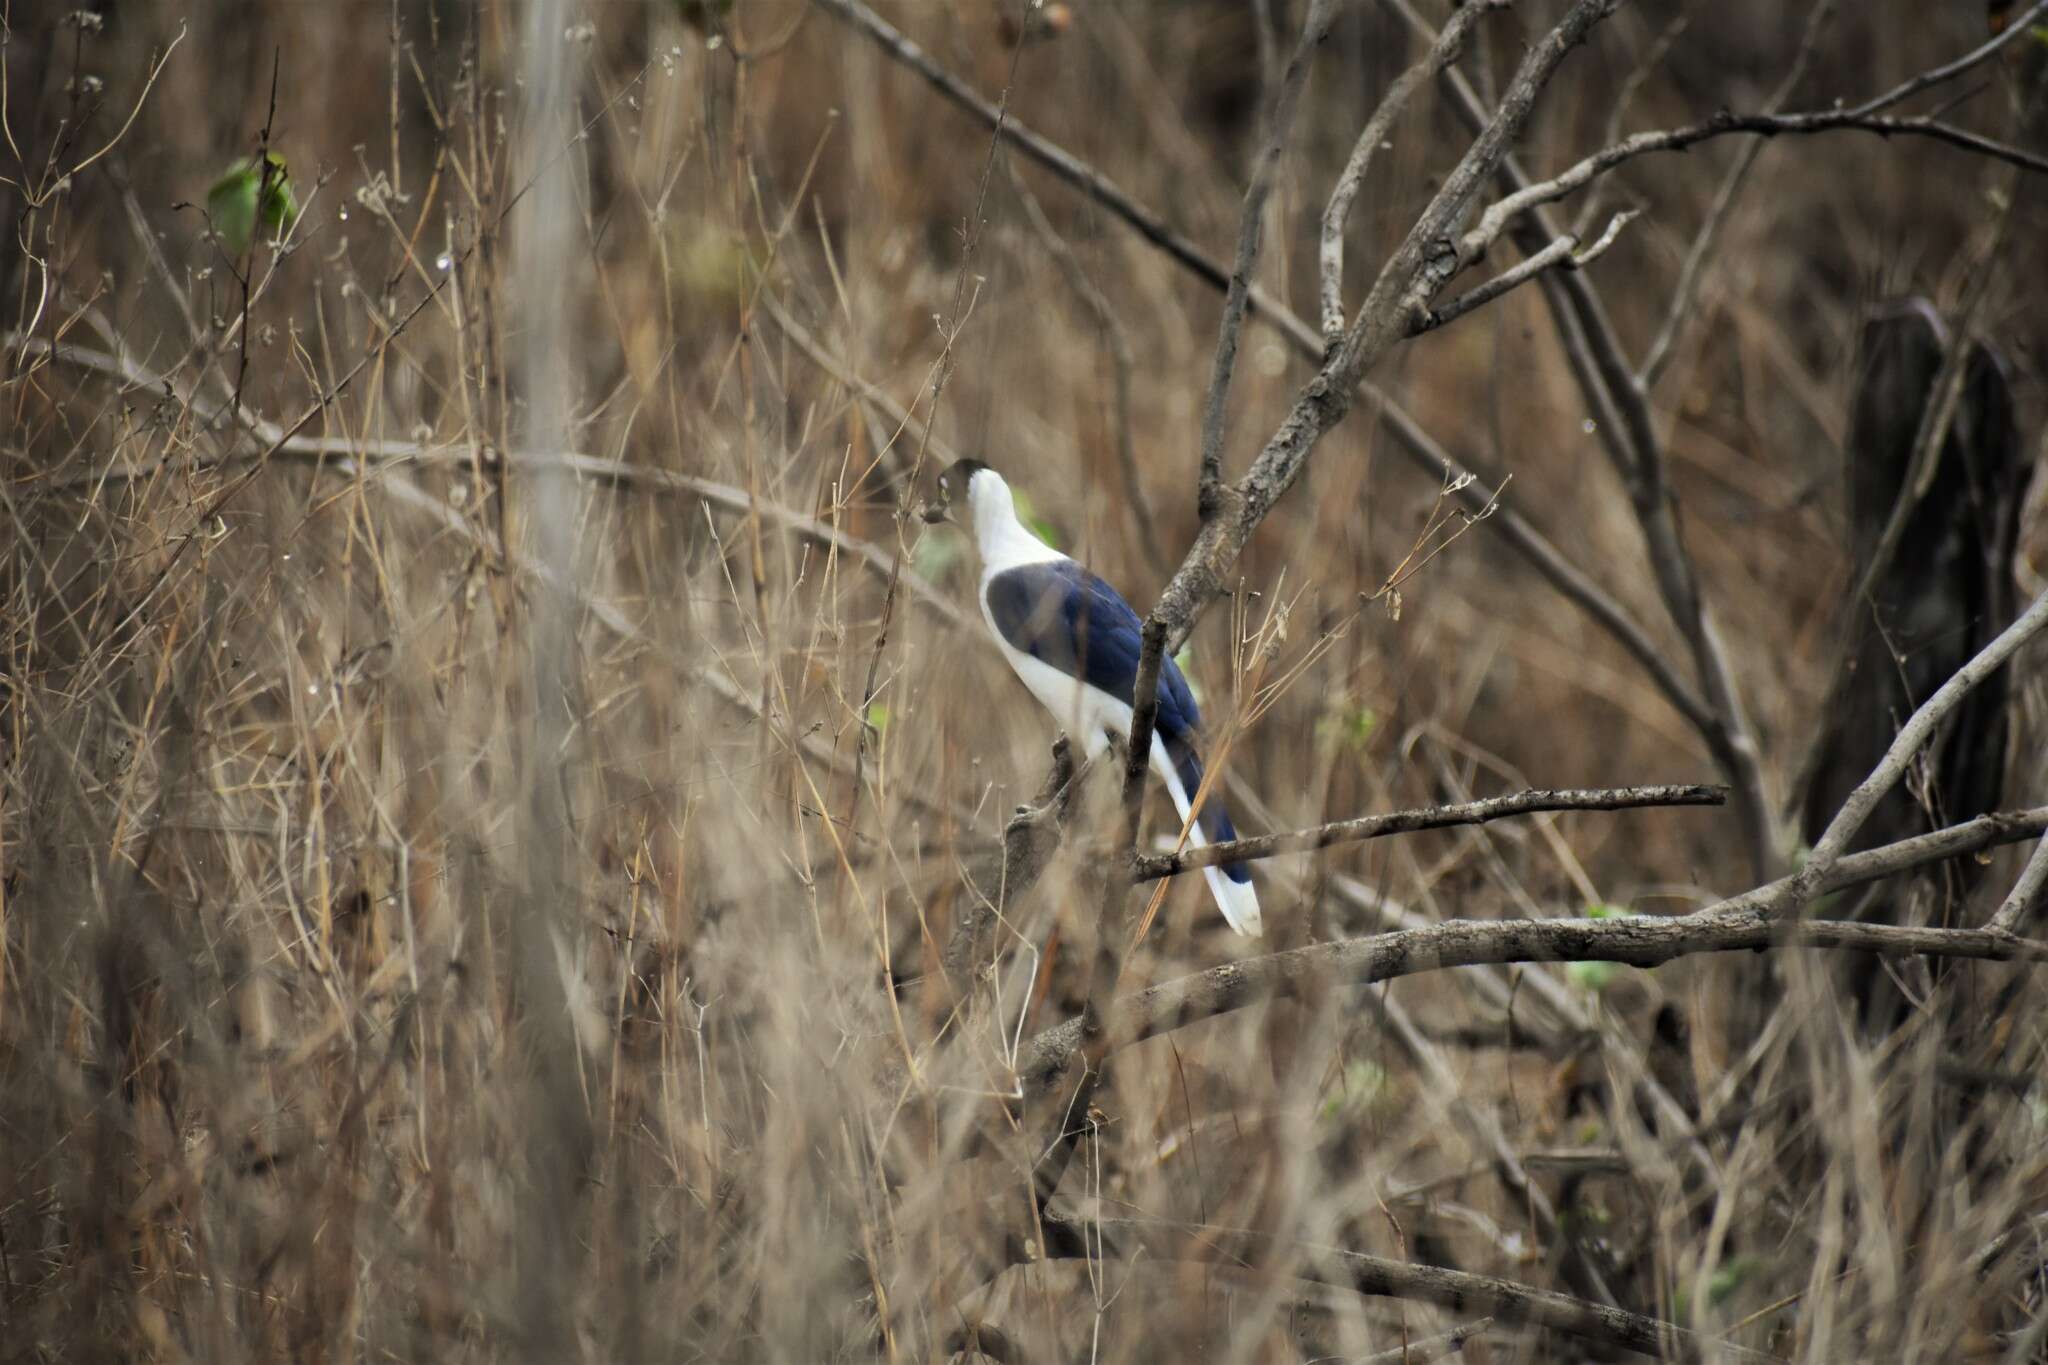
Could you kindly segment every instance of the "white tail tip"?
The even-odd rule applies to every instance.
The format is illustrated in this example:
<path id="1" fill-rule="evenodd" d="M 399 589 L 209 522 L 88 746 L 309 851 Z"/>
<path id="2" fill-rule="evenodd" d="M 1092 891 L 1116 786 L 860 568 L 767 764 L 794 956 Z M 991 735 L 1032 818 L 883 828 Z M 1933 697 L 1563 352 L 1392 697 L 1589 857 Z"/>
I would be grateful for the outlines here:
<path id="1" fill-rule="evenodd" d="M 1242 935 L 1259 936 L 1263 934 L 1261 911 L 1255 887 L 1251 882 L 1233 882 L 1216 867 L 1202 869 L 1213 896 L 1231 928 Z"/>

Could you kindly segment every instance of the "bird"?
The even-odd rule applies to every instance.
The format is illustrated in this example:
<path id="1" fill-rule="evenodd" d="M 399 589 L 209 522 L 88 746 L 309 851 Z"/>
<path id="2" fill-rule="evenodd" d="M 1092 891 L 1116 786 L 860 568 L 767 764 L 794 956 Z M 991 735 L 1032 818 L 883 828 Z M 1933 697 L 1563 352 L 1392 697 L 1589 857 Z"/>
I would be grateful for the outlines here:
<path id="1" fill-rule="evenodd" d="M 963 458 L 940 475 L 937 501 L 926 508 L 927 522 L 954 521 L 961 504 L 982 564 L 978 595 L 982 615 L 1006 661 L 1036 699 L 1080 736 L 1084 753 L 1092 759 L 1108 749 L 1113 737 L 1128 742 L 1142 645 L 1140 618 L 1126 600 L 1100 576 L 1037 537 L 1020 519 L 1012 490 L 1000 474 L 983 462 Z M 1196 742 L 1201 722 L 1198 706 L 1180 668 L 1170 656 L 1161 661 L 1150 766 L 1163 782 L 1185 826 L 1202 780 L 1203 766 Z M 1258 897 L 1247 863 L 1231 863 L 1202 869 L 1225 920 L 1241 935 L 1263 933 Z M 1187 833 L 1191 846 L 1236 839 L 1236 832 L 1221 801 L 1209 799 Z"/>

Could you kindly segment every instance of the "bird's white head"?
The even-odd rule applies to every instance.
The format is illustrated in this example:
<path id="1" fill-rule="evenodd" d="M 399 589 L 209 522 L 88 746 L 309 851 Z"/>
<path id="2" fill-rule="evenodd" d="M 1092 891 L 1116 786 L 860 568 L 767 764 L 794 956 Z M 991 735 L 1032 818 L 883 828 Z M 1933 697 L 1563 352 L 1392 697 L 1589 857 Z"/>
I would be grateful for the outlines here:
<path id="1" fill-rule="evenodd" d="M 985 564 L 1004 565 L 1061 558 L 1060 553 L 1044 543 L 1024 525 L 1018 515 L 1013 494 L 1002 476 L 981 461 L 958 460 L 939 477 L 939 502 L 926 513 L 929 520 L 956 520 L 971 530 Z"/>

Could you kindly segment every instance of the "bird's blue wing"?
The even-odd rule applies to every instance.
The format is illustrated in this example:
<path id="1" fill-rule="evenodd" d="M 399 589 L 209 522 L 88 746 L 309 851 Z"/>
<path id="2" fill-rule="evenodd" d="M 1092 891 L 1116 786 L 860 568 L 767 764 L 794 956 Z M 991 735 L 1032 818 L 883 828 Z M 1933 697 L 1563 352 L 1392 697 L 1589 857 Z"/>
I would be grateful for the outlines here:
<path id="1" fill-rule="evenodd" d="M 984 589 L 989 615 L 999 633 L 1012 647 L 1128 704 L 1134 695 L 1142 645 L 1142 622 L 1126 601 L 1104 580 L 1074 561 L 1052 561 L 1021 566 L 992 575 Z M 1155 727 L 1186 793 L 1192 798 L 1202 782 L 1203 768 L 1194 742 L 1201 722 L 1198 706 L 1179 666 L 1170 657 L 1162 660 Z M 1221 800 L 1207 801 L 1199 818 L 1206 837 L 1214 843 L 1237 837 Z M 1220 869 L 1233 882 L 1249 881 L 1249 867 L 1234 863 Z"/>
<path id="2" fill-rule="evenodd" d="M 984 591 L 989 613 L 1000 635 L 1015 648 L 1129 705 L 1133 696 L 1142 645 L 1141 618 L 1108 583 L 1076 562 L 1056 561 L 1016 567 L 991 576 Z M 1182 672 L 1169 657 L 1161 663 L 1158 728 L 1163 738 L 1175 738 L 1199 728 L 1200 714 Z"/>

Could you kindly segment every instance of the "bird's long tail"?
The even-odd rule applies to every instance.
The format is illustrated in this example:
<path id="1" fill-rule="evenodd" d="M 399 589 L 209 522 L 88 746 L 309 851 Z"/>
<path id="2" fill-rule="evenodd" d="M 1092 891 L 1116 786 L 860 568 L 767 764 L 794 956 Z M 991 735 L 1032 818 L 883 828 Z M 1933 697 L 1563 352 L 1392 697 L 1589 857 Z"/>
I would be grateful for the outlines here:
<path id="1" fill-rule="evenodd" d="M 1203 868 L 1204 876 L 1225 919 L 1237 933 L 1256 936 L 1263 933 L 1260 907 L 1248 864 L 1237 863 Z M 1194 794 L 1199 791 L 1203 773 L 1201 762 L 1192 745 L 1183 741 L 1168 744 L 1155 735 L 1151 764 L 1163 779 L 1183 824 L 1187 822 Z M 1189 829 L 1188 844 L 1197 847 L 1238 837 L 1222 802 L 1213 793 L 1204 805 L 1199 818 Z"/>

